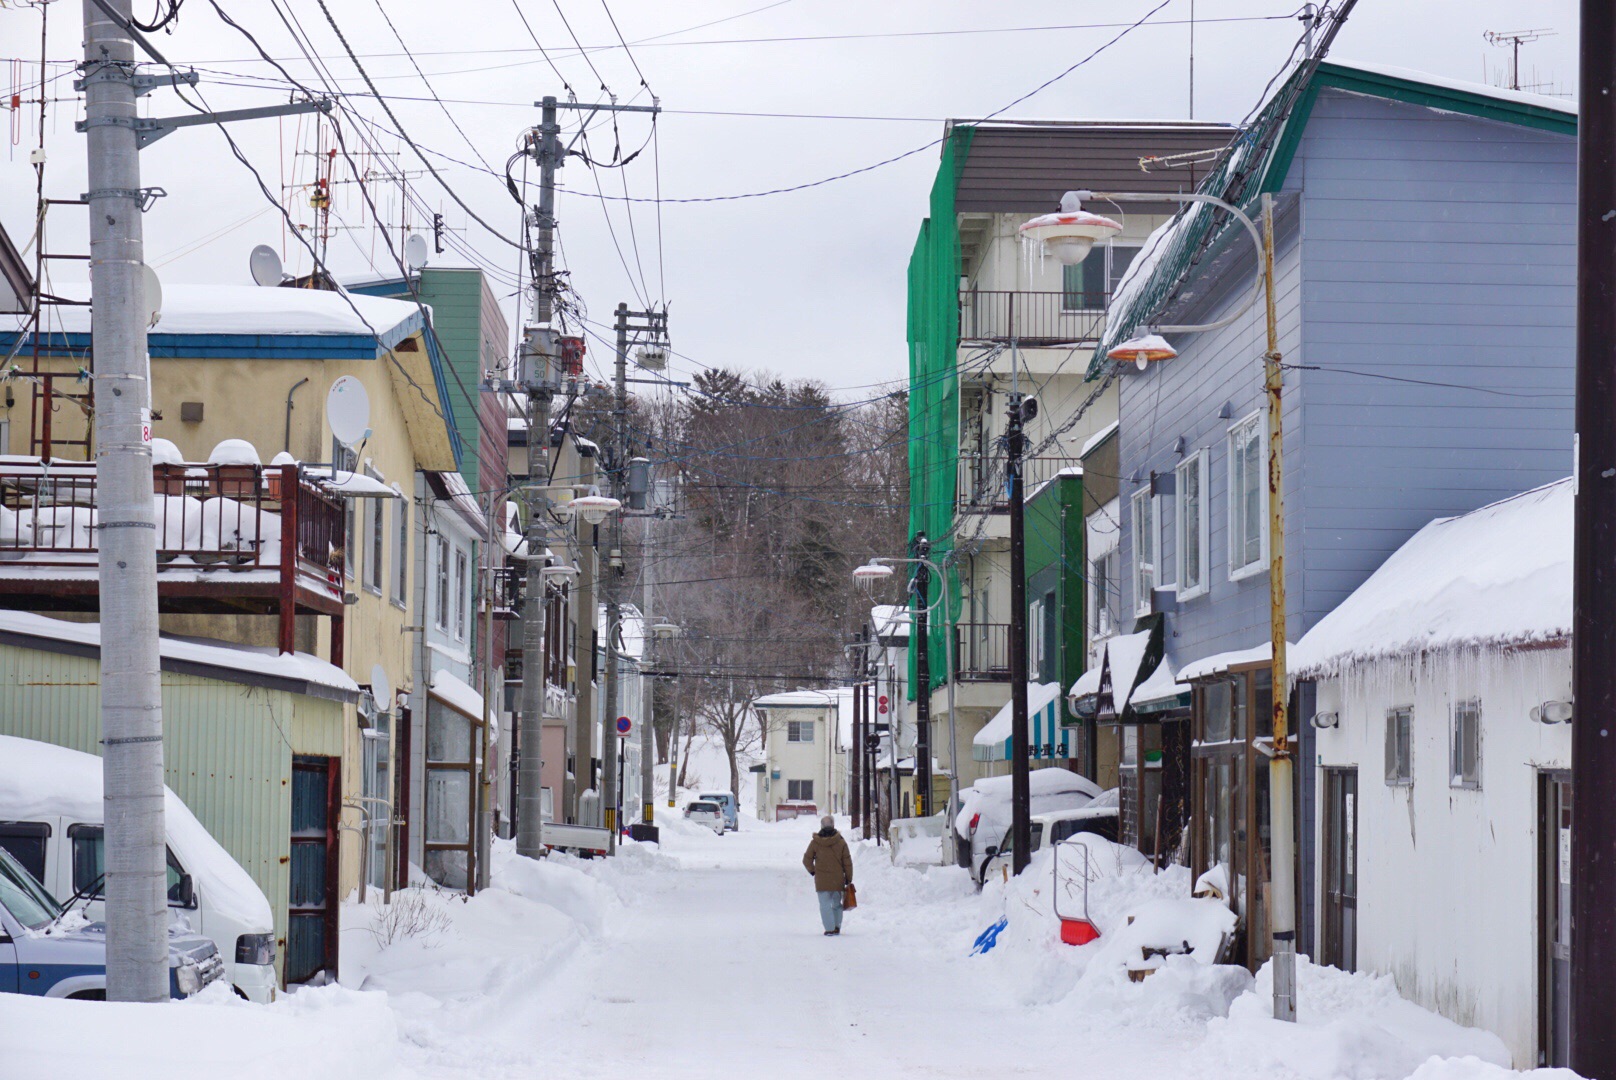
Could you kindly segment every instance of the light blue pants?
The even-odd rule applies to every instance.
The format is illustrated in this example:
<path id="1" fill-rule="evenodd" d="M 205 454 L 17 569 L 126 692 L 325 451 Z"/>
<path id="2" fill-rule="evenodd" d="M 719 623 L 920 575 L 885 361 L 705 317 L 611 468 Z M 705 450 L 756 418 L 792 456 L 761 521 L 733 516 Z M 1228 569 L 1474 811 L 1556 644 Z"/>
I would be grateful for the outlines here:
<path id="1" fill-rule="evenodd" d="M 842 922 L 843 906 L 843 893 L 840 889 L 833 891 L 818 891 L 817 894 L 822 921 L 825 931 L 839 930 Z"/>

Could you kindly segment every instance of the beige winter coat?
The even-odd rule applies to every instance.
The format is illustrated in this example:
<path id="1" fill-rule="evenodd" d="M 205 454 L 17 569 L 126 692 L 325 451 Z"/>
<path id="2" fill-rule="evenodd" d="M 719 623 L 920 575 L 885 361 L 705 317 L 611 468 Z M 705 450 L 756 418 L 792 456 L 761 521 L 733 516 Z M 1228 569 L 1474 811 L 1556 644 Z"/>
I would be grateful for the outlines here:
<path id="1" fill-rule="evenodd" d="M 828 836 L 822 829 L 812 838 L 803 858 L 804 867 L 813 875 L 815 890 L 821 892 L 840 891 L 853 880 L 853 868 L 849 845 L 839 833 L 831 830 Z"/>

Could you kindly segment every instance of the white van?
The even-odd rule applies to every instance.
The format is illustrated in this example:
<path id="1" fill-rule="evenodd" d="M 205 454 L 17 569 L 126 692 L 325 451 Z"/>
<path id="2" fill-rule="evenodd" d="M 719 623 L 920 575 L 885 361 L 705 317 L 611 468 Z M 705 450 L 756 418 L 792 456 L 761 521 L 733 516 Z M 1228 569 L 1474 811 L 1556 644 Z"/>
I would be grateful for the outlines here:
<path id="1" fill-rule="evenodd" d="M 94 890 L 86 914 L 93 919 L 103 919 L 98 880 L 104 869 L 102 760 L 97 756 L 33 740 L 0 735 L 0 843 L 60 901 Z M 232 986 L 244 997 L 255 1002 L 272 1002 L 276 993 L 276 943 L 271 905 L 259 887 L 170 789 L 165 789 L 169 905 L 172 917 L 214 942 Z"/>

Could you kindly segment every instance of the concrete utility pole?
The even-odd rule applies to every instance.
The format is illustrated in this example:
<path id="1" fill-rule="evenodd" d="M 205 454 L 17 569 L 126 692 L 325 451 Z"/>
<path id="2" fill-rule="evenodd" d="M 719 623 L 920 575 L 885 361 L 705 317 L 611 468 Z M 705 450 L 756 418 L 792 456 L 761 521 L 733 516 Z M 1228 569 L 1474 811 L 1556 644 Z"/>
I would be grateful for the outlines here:
<path id="1" fill-rule="evenodd" d="M 88 152 L 93 356 L 98 387 L 95 416 L 101 633 L 102 742 L 104 762 L 107 997 L 116 1001 L 160 1002 L 168 999 L 164 774 L 150 419 L 150 380 L 146 338 L 149 314 L 144 265 L 133 35 L 129 30 L 130 0 L 85 0 L 84 92 Z"/>
<path id="2" fill-rule="evenodd" d="M 656 683 L 655 678 L 644 678 L 642 682 L 642 729 L 640 734 L 641 756 L 641 825 L 648 827 L 654 825 L 654 687 Z M 654 610 L 654 561 L 651 550 L 652 532 L 652 519 L 648 516 L 642 520 L 642 553 L 644 605 L 642 614 L 648 623 Z M 645 625 L 642 639 L 654 649 L 653 658 L 658 669 L 661 665 L 660 644 L 651 625 Z"/>
<path id="3" fill-rule="evenodd" d="M 614 516 L 609 527 L 608 552 L 603 584 L 606 611 L 604 712 L 607 743 L 602 752 L 604 772 L 601 792 L 604 823 L 609 833 L 609 852 L 615 852 L 620 825 L 618 763 L 621 738 L 614 727 L 620 711 L 620 672 L 618 640 L 621 630 L 620 578 L 622 573 L 622 517 Z M 629 310 L 626 303 L 619 303 L 615 315 L 616 341 L 614 391 L 614 428 L 610 479 L 613 497 L 621 500 L 627 411 L 626 374 Z"/>
<path id="4" fill-rule="evenodd" d="M 1570 1068 L 1593 1080 L 1616 1080 L 1616 1027 L 1611 1024 L 1616 994 L 1616 842 L 1610 811 L 1616 800 L 1616 666 L 1610 661 L 1616 650 L 1616 510 L 1616 424 L 1609 407 L 1616 394 L 1616 222 L 1609 210 L 1616 205 L 1616 12 L 1605 0 L 1583 0 L 1581 7 L 1577 237 L 1576 427 L 1573 610 L 1573 695 L 1575 706 L 1572 752 Z"/>
<path id="5" fill-rule="evenodd" d="M 545 680 L 544 635 L 546 596 L 542 554 L 547 545 L 544 517 L 548 512 L 548 501 L 537 488 L 547 482 L 548 417 L 554 390 L 555 358 L 546 354 L 546 338 L 530 328 L 522 344 L 522 370 L 518 372 L 527 396 L 526 526 L 524 532 L 525 576 L 522 629 L 523 671 L 519 725 L 516 846 L 520 855 L 538 859 L 542 854 L 542 733 Z M 540 168 L 537 257 L 533 286 L 535 295 L 534 314 L 536 322 L 548 324 L 554 315 L 554 277 L 553 273 L 555 174 L 562 162 L 555 98 L 548 97 L 543 100 L 537 155 Z"/>

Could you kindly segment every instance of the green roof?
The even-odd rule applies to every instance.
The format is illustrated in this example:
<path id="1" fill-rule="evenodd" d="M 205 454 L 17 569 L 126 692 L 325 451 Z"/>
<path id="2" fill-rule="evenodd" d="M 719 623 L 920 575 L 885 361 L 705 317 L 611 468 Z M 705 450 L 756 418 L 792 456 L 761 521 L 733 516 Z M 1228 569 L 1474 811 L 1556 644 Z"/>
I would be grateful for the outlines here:
<path id="1" fill-rule="evenodd" d="M 1218 166 L 1199 187 L 1200 192 L 1217 196 L 1253 215 L 1262 194 L 1278 192 L 1284 184 L 1320 92 L 1331 88 L 1571 136 L 1577 133 L 1576 105 L 1524 93 L 1438 79 L 1418 72 L 1321 62 L 1311 70 L 1303 66 L 1269 99 L 1253 121 L 1235 137 Z M 1107 315 L 1105 332 L 1092 357 L 1086 377 L 1096 379 L 1110 366 L 1108 352 L 1162 315 L 1186 280 L 1239 230 L 1236 222 L 1207 204 L 1188 204 L 1170 223 L 1153 234 L 1146 250 L 1120 285 Z"/>

